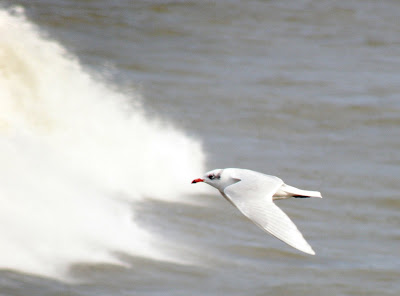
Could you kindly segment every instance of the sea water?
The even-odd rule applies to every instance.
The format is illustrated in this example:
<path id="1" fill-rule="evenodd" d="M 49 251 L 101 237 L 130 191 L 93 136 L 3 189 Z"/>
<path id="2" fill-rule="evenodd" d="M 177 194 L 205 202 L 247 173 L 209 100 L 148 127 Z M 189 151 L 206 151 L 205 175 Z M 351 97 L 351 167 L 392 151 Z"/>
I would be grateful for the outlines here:
<path id="1" fill-rule="evenodd" d="M 400 61 L 398 20 L 399 4 L 395 1 L 297 1 L 293 3 L 266 1 L 20 1 L 19 5 L 7 0 L 0 10 L 0 269 L 0 293 L 6 295 L 398 295 L 400 270 L 399 247 L 399 193 Z M 323 200 L 287 200 L 276 202 L 293 220 L 316 252 L 316 257 L 302 254 L 261 231 L 233 208 L 215 191 L 203 184 L 191 185 L 191 181 L 212 168 L 243 167 L 278 176 L 290 185 L 322 192 Z"/>

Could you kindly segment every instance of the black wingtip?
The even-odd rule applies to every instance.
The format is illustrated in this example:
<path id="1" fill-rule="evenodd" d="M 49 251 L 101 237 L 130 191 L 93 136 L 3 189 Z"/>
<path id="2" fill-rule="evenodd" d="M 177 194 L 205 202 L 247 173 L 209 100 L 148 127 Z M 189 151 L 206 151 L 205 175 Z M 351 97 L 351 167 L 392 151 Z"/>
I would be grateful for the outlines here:
<path id="1" fill-rule="evenodd" d="M 310 198 L 310 196 L 296 195 L 292 196 L 295 198 Z"/>

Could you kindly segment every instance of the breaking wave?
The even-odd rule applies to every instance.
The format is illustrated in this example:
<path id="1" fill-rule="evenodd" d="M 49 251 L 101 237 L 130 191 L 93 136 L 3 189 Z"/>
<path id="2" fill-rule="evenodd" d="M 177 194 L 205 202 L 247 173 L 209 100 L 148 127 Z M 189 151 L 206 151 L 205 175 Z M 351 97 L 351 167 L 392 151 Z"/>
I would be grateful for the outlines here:
<path id="1" fill-rule="evenodd" d="M 9 269 L 48 276 L 62 276 L 71 264 L 81 262 L 120 262 L 112 253 L 117 252 L 163 259 L 164 253 L 156 247 L 154 235 L 140 228 L 135 222 L 135 213 L 131 205 L 147 197 L 172 201 L 178 200 L 188 193 L 191 177 L 203 173 L 204 158 L 200 144 L 172 126 L 156 118 L 150 118 L 142 111 L 139 94 L 129 96 L 114 90 L 103 81 L 90 75 L 61 45 L 44 37 L 38 28 L 26 19 L 21 8 L 11 10 L 0 9 L 0 232 L 0 268 Z"/>

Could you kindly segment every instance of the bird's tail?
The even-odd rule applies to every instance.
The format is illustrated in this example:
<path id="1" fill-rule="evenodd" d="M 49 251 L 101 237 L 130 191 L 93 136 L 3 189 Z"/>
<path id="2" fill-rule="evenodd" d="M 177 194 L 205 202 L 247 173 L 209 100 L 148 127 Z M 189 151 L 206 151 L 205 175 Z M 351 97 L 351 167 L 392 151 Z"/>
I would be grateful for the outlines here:
<path id="1" fill-rule="evenodd" d="M 322 197 L 321 193 L 317 191 L 313 191 L 303 190 L 284 184 L 281 189 L 283 191 L 288 195 L 297 198 L 304 198 L 315 197 L 322 198 Z"/>

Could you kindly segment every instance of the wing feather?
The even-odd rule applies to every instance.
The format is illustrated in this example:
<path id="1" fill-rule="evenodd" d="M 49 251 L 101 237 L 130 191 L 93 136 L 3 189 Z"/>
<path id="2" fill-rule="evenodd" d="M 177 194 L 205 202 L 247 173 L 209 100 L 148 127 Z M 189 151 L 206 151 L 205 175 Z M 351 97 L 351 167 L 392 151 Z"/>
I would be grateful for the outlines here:
<path id="1" fill-rule="evenodd" d="M 296 226 L 286 214 L 277 206 L 272 202 L 272 195 L 282 186 L 283 182 L 278 178 L 250 171 L 253 174 L 241 174 L 234 177 L 241 180 L 232 185 L 226 187 L 223 192 L 224 197 L 242 212 L 245 216 L 262 229 L 291 246 L 299 250 L 309 254 L 314 255 L 315 253 Z"/>

